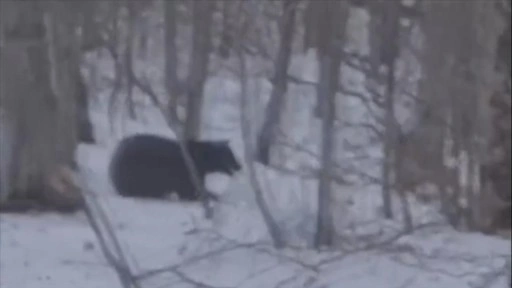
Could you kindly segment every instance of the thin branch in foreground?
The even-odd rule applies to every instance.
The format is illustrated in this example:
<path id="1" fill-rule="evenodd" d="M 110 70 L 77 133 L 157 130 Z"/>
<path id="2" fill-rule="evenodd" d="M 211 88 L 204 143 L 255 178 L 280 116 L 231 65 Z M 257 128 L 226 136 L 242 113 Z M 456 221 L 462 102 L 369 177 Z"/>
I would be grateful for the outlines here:
<path id="1" fill-rule="evenodd" d="M 81 189 L 84 200 L 84 210 L 89 223 L 98 240 L 103 253 L 107 261 L 115 270 L 121 283 L 124 288 L 140 288 L 140 286 L 135 278 L 134 278 L 120 244 L 118 240 L 107 216 L 95 198 L 90 196 L 94 194 L 87 190 L 84 181 L 76 181 L 76 185 L 77 189 Z M 110 240 L 113 245 L 117 255 L 117 260 L 116 258 L 109 249 L 107 243 L 107 238 L 110 238 Z M 105 236 L 101 228 L 102 224 L 107 233 L 108 237 Z M 98 219 L 95 215 L 93 205 L 98 213 Z"/>
<path id="2" fill-rule="evenodd" d="M 185 260 L 178 264 L 171 265 L 151 270 L 145 271 L 135 276 L 136 279 L 141 280 L 156 276 L 156 275 L 169 272 L 173 272 L 178 269 L 182 266 L 186 265 L 190 265 L 202 260 L 221 254 L 239 249 L 248 247 L 253 244 L 241 244 L 237 245 L 228 245 L 224 247 L 214 250 L 209 251 L 203 254 L 195 256 Z"/>
<path id="3" fill-rule="evenodd" d="M 406 236 L 425 228 L 441 227 L 445 225 L 443 223 L 439 223 L 433 222 L 435 223 L 427 223 L 418 225 L 411 230 L 412 231 L 407 231 L 403 230 L 388 238 L 383 240 L 367 243 L 356 249 L 348 252 L 351 254 L 370 250 L 374 250 L 391 244 Z M 319 261 L 317 265 L 321 267 L 338 261 L 346 257 L 348 253 L 342 253 L 328 258 L 323 260 Z"/>

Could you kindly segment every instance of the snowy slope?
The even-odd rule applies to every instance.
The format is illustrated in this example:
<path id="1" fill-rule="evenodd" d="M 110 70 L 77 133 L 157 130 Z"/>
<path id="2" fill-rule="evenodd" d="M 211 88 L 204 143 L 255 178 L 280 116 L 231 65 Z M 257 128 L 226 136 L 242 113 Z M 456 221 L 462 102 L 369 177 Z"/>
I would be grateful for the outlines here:
<path id="1" fill-rule="evenodd" d="M 332 288 L 343 287 L 356 288 L 379 287 L 385 288 L 406 287 L 472 288 L 486 277 L 494 281 L 490 288 L 505 287 L 505 278 L 491 275 L 493 271 L 503 266 L 505 257 L 510 254 L 510 242 L 477 234 L 458 233 L 441 227 L 421 231 L 414 235 L 403 237 L 389 245 L 379 245 L 373 249 L 317 253 L 312 251 L 294 249 L 277 252 L 269 248 L 266 230 L 252 198 L 252 193 L 245 175 L 239 175 L 232 181 L 222 176 L 209 177 L 208 184 L 214 190 L 223 191 L 224 202 L 217 210 L 212 222 L 204 221 L 199 205 L 174 203 L 166 201 L 125 199 L 115 195 L 107 177 L 108 160 L 114 146 L 122 136 L 142 131 L 173 137 L 173 133 L 166 128 L 156 109 L 146 108 L 143 113 L 147 124 L 128 122 L 111 132 L 105 106 L 100 103 L 91 112 L 99 145 L 81 145 L 77 156 L 88 188 L 96 193 L 111 219 L 134 271 L 138 274 L 165 267 L 167 272 L 158 274 L 144 281 L 144 287 L 196 287 L 190 283 L 199 282 L 211 285 L 205 287 L 290 287 Z M 121 287 L 112 269 L 106 264 L 94 235 L 82 212 L 72 217 L 53 215 L 2 215 L 0 222 L 0 288 L 110 288 Z M 209 103 L 208 123 L 231 128 L 219 131 L 211 129 L 206 133 L 207 137 L 229 137 L 237 155 L 242 156 L 242 150 L 237 115 L 237 100 L 233 98 L 231 104 L 223 104 L 214 97 L 235 96 L 234 84 L 216 79 L 211 84 Z M 287 229 L 301 236 L 308 235 L 313 228 L 311 208 L 300 206 L 301 198 L 292 194 L 302 187 L 300 180 L 273 175 L 271 188 L 275 192 L 272 207 L 283 213 L 278 214 L 281 223 L 291 223 L 301 212 L 310 211 L 310 215 Z M 374 221 L 379 203 L 376 189 L 362 190 L 354 194 L 351 216 L 362 221 Z M 375 233 L 383 222 L 374 222 Z"/>
<path id="2" fill-rule="evenodd" d="M 275 251 L 270 247 L 266 229 L 256 205 L 247 175 L 243 172 L 232 179 L 218 175 L 208 177 L 207 186 L 222 195 L 222 204 L 216 207 L 213 221 L 204 221 L 199 205 L 161 201 L 120 198 L 115 194 L 107 176 L 108 161 L 116 143 L 126 135 L 142 132 L 174 137 L 174 133 L 167 128 L 158 109 L 150 105 L 147 97 L 138 97 L 138 121 L 127 120 L 127 113 L 115 113 L 111 126 L 107 102 L 110 91 L 101 83 L 93 92 L 94 99 L 90 112 L 98 144 L 79 146 L 77 157 L 85 184 L 95 193 L 111 220 L 136 275 L 149 274 L 156 269 L 166 271 L 146 278 L 142 287 L 198 287 L 197 283 L 205 283 L 204 287 L 361 288 L 388 288 L 403 287 L 426 288 L 504 288 L 506 279 L 498 275 L 506 257 L 511 257 L 510 241 L 482 235 L 456 232 L 441 226 L 389 241 L 402 224 L 382 220 L 379 211 L 381 204 L 378 188 L 365 186 L 337 187 L 341 200 L 337 201 L 336 227 L 345 233 L 340 239 L 336 250 L 319 253 L 297 248 Z M 113 270 L 107 265 L 97 241 L 82 212 L 73 216 L 47 215 L 0 215 L 0 288 L 112 288 L 121 287 Z M 316 181 L 264 169 L 258 165 L 257 170 L 270 208 L 286 234 L 288 242 L 297 245 L 311 242 L 314 231 L 316 200 Z M 240 128 L 240 88 L 237 78 L 217 75 L 210 77 L 205 89 L 203 136 L 209 139 L 227 138 L 239 159 L 244 154 Z M 294 96 L 286 108 L 291 116 L 284 121 L 292 139 L 314 150 L 317 128 L 309 118 L 314 102 L 314 88 L 306 85 L 289 85 L 289 93 Z M 251 117 L 255 129 L 261 125 L 264 106 L 270 95 L 271 85 L 267 79 L 251 78 L 249 84 Z M 157 56 L 137 64 L 137 69 L 143 70 L 159 95 L 164 95 L 162 81 L 163 61 Z M 317 72 L 312 55 L 293 57 L 290 70 L 293 75 L 311 82 L 317 81 Z M 339 105 L 345 121 L 354 121 L 364 116 L 360 102 L 345 97 Z M 438 220 L 438 216 L 432 208 L 420 204 L 411 199 L 414 221 L 423 223 Z M 352 50 L 365 52 L 365 22 L 369 19 L 359 15 L 360 22 L 350 22 L 349 26 L 360 26 L 350 41 Z M 361 92 L 362 75 L 345 67 L 342 72 L 348 88 Z M 341 155 L 341 162 L 359 166 L 368 173 L 380 174 L 374 158 L 359 162 L 345 161 L 354 155 Z M 298 153 L 286 159 L 290 167 L 313 166 L 311 157 Z M 365 137 L 358 129 L 346 129 L 341 139 L 363 141 Z M 112 63 L 103 60 L 95 63 L 102 74 L 113 74 Z M 372 147 L 363 152 L 377 159 L 381 150 Z M 364 238 L 384 240 L 385 244 L 369 245 Z M 155 55 L 162 55 L 163 51 L 153 51 Z M 187 46 L 179 49 L 187 52 Z"/>

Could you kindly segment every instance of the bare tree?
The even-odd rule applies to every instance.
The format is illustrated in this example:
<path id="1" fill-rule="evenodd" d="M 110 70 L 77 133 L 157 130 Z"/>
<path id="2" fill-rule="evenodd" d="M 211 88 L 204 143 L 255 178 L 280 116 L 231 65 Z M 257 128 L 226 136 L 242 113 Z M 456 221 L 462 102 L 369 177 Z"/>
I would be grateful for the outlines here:
<path id="1" fill-rule="evenodd" d="M 258 179 L 255 167 L 254 147 L 253 142 L 254 129 L 250 119 L 249 106 L 251 94 L 248 89 L 249 71 L 243 47 L 246 47 L 247 37 L 252 23 L 258 20 L 258 16 L 261 15 L 258 11 L 255 2 L 248 2 L 242 8 L 247 8 L 249 17 L 239 23 L 238 28 L 233 30 L 234 34 L 233 49 L 236 52 L 239 59 L 239 69 L 238 73 L 240 77 L 241 95 L 240 107 L 242 135 L 244 143 L 244 155 L 250 182 L 255 194 L 256 202 L 264 220 L 275 248 L 283 248 L 285 244 L 284 236 L 271 212 L 267 203 L 266 203 L 263 190 Z"/>
<path id="2" fill-rule="evenodd" d="M 178 103 L 177 99 L 179 98 L 181 91 L 181 82 L 179 81 L 177 72 L 178 68 L 178 61 L 176 45 L 177 24 L 176 21 L 176 1 L 164 1 L 165 43 L 165 69 L 164 73 L 165 77 L 165 84 L 168 95 L 167 117 L 171 122 L 179 123 L 178 115 L 177 113 Z"/>
<path id="3" fill-rule="evenodd" d="M 222 28 L 220 44 L 218 48 L 218 52 L 221 57 L 225 59 L 229 59 L 231 49 L 233 48 L 233 42 L 234 20 L 232 14 L 232 7 L 233 7 L 232 3 L 225 1 L 220 1 L 219 3 L 222 9 Z"/>
<path id="4" fill-rule="evenodd" d="M 198 139 L 200 134 L 201 115 L 203 100 L 203 90 L 207 79 L 209 64 L 209 60 L 211 49 L 211 29 L 213 13 L 213 9 L 215 2 L 206 0 L 198 0 L 192 2 L 192 15 L 193 19 L 192 51 L 189 63 L 189 72 L 186 83 L 186 93 L 187 97 L 186 116 L 184 135 L 185 139 Z"/>
<path id="5" fill-rule="evenodd" d="M 393 145 L 395 141 L 396 129 L 400 128 L 395 126 L 394 111 L 394 95 L 395 77 L 394 72 L 395 63 L 398 51 L 398 41 L 397 37 L 398 23 L 398 16 L 396 12 L 399 2 L 385 3 L 382 1 L 375 1 L 370 4 L 370 10 L 371 14 L 370 27 L 371 34 L 370 40 L 372 71 L 378 76 L 381 65 L 385 65 L 387 69 L 387 77 L 385 103 L 385 128 L 383 148 L 383 152 L 384 158 L 382 172 L 382 188 L 383 210 L 385 218 L 393 218 L 391 197 L 393 160 Z M 368 85 L 373 86 L 380 86 L 376 78 L 369 75 Z"/>
<path id="6" fill-rule="evenodd" d="M 423 77 L 420 86 L 420 96 L 431 116 L 423 125 L 421 140 L 418 144 L 418 150 L 431 155 L 430 159 L 438 159 L 436 167 L 428 167 L 432 172 L 428 174 L 431 180 L 439 186 L 442 211 L 454 227 L 481 226 L 482 221 L 493 207 L 485 213 L 478 206 L 485 202 L 480 200 L 487 194 L 474 184 L 478 176 L 478 167 L 485 158 L 481 143 L 485 139 L 489 121 L 486 111 L 496 78 L 492 69 L 495 60 L 493 48 L 500 32 L 500 24 L 494 7 L 495 3 L 487 2 L 424 2 L 425 18 L 421 25 L 425 36 L 425 45 L 422 57 Z M 450 181 L 445 181 L 446 175 L 452 175 Z M 469 180 L 460 181 L 465 178 Z"/>
<path id="7" fill-rule="evenodd" d="M 130 118 L 134 120 L 136 119 L 135 103 L 134 104 L 133 86 L 134 86 L 132 77 L 130 77 L 134 74 L 129 72 L 134 70 L 133 52 L 134 48 L 135 28 L 137 15 L 136 6 L 137 2 L 133 1 L 127 1 L 124 6 L 127 11 L 127 22 L 125 35 L 124 40 L 124 49 L 122 54 L 125 67 L 124 72 L 125 70 L 126 88 L 127 90 L 126 101 Z"/>
<path id="8" fill-rule="evenodd" d="M 333 153 L 336 146 L 335 141 L 335 133 L 334 126 L 336 118 L 336 92 L 340 75 L 340 67 L 343 49 L 343 45 L 345 41 L 345 29 L 349 14 L 349 9 L 348 2 L 344 1 L 333 2 L 323 1 L 311 5 L 317 5 L 322 17 L 320 17 L 317 23 L 318 39 L 318 50 L 320 70 L 320 81 L 317 87 L 318 106 L 323 116 L 322 123 L 321 168 L 318 189 L 318 207 L 317 230 L 315 240 L 315 246 L 318 248 L 332 245 L 334 229 L 331 210 L 332 185 L 332 181 L 331 177 L 334 166 Z"/>
<path id="9" fill-rule="evenodd" d="M 76 24 L 75 20 L 76 12 L 67 3 L 61 2 L 42 3 L 33 1 L 29 2 L 7 1 L 1 3 L 2 17 L 2 43 L 0 67 L 1 71 L 2 103 L 13 132 L 13 147 L 9 178 L 12 180 L 10 195 L 12 199 L 28 199 L 56 209 L 71 210 L 76 209 L 82 202 L 80 195 L 73 195 L 59 179 L 65 178 L 62 167 L 72 166 L 77 139 L 76 128 L 76 102 L 80 47 L 75 31 Z"/>
<path id="10" fill-rule="evenodd" d="M 287 73 L 291 56 L 296 14 L 296 6 L 299 1 L 293 0 L 286 0 L 282 2 L 283 12 L 283 16 L 278 54 L 274 66 L 273 89 L 271 93 L 270 100 L 266 108 L 264 122 L 258 137 L 258 153 L 257 160 L 266 165 L 270 165 L 270 152 L 271 146 L 276 139 L 279 126 L 279 121 L 287 90 L 288 73 Z"/>
<path id="11" fill-rule="evenodd" d="M 89 114 L 89 110 L 90 96 L 88 92 L 89 90 L 82 75 L 81 75 L 80 71 L 76 71 L 77 73 L 76 77 L 77 85 L 76 101 L 77 105 L 76 109 L 77 137 L 78 141 L 91 144 L 95 143 L 95 140 L 93 128 Z"/>
<path id="12" fill-rule="evenodd" d="M 511 6 L 510 1 L 502 1 L 496 3 L 496 12 L 500 14 L 505 23 L 505 27 L 498 37 L 495 50 L 496 55 L 495 64 L 496 72 L 501 76 L 496 89 L 490 98 L 490 121 L 493 127 L 488 144 L 487 149 L 489 157 L 482 166 L 481 177 L 484 189 L 491 190 L 483 192 L 497 196 L 498 207 L 496 213 L 490 223 L 491 229 L 504 228 L 509 229 L 511 224 L 511 176 L 511 111 L 511 21 Z"/>
<path id="13" fill-rule="evenodd" d="M 256 172 L 254 168 L 254 158 L 252 154 L 253 151 L 250 139 L 251 132 L 250 121 L 247 116 L 251 114 L 247 112 L 249 107 L 248 102 L 248 97 L 250 96 L 247 90 L 247 64 L 243 54 L 239 52 L 240 62 L 241 96 L 242 98 L 240 102 L 242 115 L 241 119 L 244 142 L 245 146 L 244 148 L 246 161 L 251 184 L 254 190 L 256 200 L 270 235 L 276 248 L 283 248 L 285 244 L 285 241 L 277 223 L 273 217 L 269 208 L 265 201 L 263 191 L 256 176 Z"/>
<path id="14" fill-rule="evenodd" d="M 101 34 L 102 31 L 101 26 L 102 22 L 98 20 L 102 14 L 102 8 L 97 2 L 81 1 L 79 6 L 81 10 L 81 19 L 82 39 L 82 50 L 87 52 L 102 46 L 104 44 L 104 40 Z"/>
<path id="15" fill-rule="evenodd" d="M 396 171 L 402 171 L 403 159 L 401 152 L 398 148 L 399 135 L 403 133 L 395 118 L 395 112 L 396 74 L 396 62 L 400 52 L 399 48 L 400 18 L 399 12 L 400 2 L 394 2 L 384 5 L 381 25 L 382 29 L 379 34 L 384 38 L 380 42 L 381 44 L 379 54 L 380 62 L 385 66 L 387 71 L 385 87 L 386 87 L 385 106 L 386 113 L 385 122 L 384 156 L 383 179 L 383 196 L 384 212 L 387 217 L 391 217 L 390 185 L 391 179 L 391 170 L 395 170 L 395 188 L 400 196 L 401 202 L 401 208 L 404 219 L 404 224 L 406 231 L 411 231 L 413 226 L 411 213 L 404 185 L 401 185 L 404 181 L 398 177 Z"/>
<path id="16" fill-rule="evenodd" d="M 11 188 L 11 180 L 9 176 L 10 168 L 12 164 L 12 160 L 13 138 L 13 133 L 10 122 L 6 114 L 0 105 L 0 204 L 3 203 L 8 199 Z M 0 95 L 4 95 L 5 91 L 0 91 Z M 0 89 L 4 89 L 4 85 L 0 85 Z"/>

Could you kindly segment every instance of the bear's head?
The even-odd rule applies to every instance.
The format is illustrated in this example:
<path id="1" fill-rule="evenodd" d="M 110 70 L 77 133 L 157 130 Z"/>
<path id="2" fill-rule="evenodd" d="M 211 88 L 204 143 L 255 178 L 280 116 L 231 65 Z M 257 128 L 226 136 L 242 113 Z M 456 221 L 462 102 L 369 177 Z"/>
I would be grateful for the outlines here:
<path id="1" fill-rule="evenodd" d="M 229 145 L 228 140 L 221 140 L 219 141 L 212 141 L 208 143 L 209 145 L 208 152 L 206 156 L 209 166 L 209 172 L 213 172 L 224 173 L 231 176 L 242 169 L 241 165 L 236 158 L 236 157 Z"/>

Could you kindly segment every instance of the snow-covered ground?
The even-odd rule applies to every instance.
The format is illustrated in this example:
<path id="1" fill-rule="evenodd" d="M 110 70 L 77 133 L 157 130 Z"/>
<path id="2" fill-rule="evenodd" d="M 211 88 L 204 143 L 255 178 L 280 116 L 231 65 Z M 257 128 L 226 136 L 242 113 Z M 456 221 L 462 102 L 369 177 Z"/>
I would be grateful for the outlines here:
<path id="1" fill-rule="evenodd" d="M 112 132 L 104 101 L 99 101 L 92 106 L 91 111 L 98 145 L 80 145 L 77 154 L 86 187 L 96 194 L 102 206 L 106 210 L 135 274 L 146 276 L 142 287 L 227 287 L 254 288 L 267 287 L 300 288 L 394 288 L 403 287 L 426 288 L 472 288 L 477 287 L 506 288 L 506 277 L 499 276 L 511 251 L 510 241 L 482 235 L 456 232 L 441 226 L 433 227 L 389 241 L 362 249 L 359 241 L 340 240 L 336 249 L 320 253 L 298 248 L 288 248 L 282 251 L 276 251 L 270 247 L 267 232 L 253 198 L 247 175 L 243 172 L 232 179 L 217 175 L 208 178 L 207 184 L 212 190 L 221 192 L 223 201 L 216 209 L 213 221 L 204 221 L 199 205 L 163 201 L 120 198 L 115 194 L 107 176 L 107 168 L 111 152 L 119 140 L 125 135 L 143 131 L 173 137 L 155 108 L 144 108 L 139 121 L 116 121 L 127 117 L 117 116 Z M 0 215 L 0 288 L 111 288 L 122 287 L 113 269 L 108 266 L 93 232 L 82 212 L 71 217 L 51 214 L 33 215 Z M 314 226 L 314 195 L 306 188 L 315 186 L 297 177 L 276 175 L 268 172 L 268 178 L 263 182 L 271 207 L 290 240 L 311 239 Z M 243 150 L 240 131 L 236 82 L 226 79 L 213 78 L 208 84 L 205 117 L 205 138 L 229 138 L 236 154 L 242 160 Z M 341 191 L 351 196 L 350 205 L 346 205 L 344 214 L 335 219 L 340 222 L 344 216 L 367 223 L 372 229 L 360 229 L 364 224 L 354 224 L 350 233 L 360 230 L 370 233 L 377 233 L 385 227 L 400 228 L 399 223 L 387 223 L 379 219 L 378 208 L 380 204 L 378 190 L 351 187 Z M 431 212 L 428 208 L 412 203 L 416 220 Z"/>

